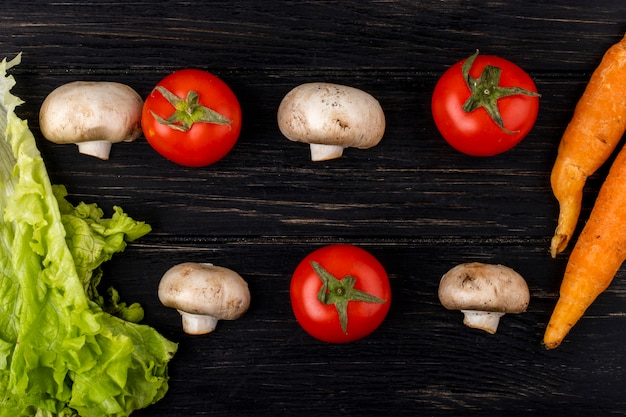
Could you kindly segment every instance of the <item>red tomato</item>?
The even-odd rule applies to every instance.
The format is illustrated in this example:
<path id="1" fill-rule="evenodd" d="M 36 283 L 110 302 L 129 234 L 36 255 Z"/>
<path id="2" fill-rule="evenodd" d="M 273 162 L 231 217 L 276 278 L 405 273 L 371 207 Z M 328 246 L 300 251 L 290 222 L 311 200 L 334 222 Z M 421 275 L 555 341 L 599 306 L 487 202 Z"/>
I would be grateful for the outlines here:
<path id="1" fill-rule="evenodd" d="M 391 297 L 390 285 L 386 271 L 377 259 L 367 251 L 352 245 L 338 244 L 323 247 L 313 252 L 303 259 L 294 272 L 290 286 L 290 295 L 293 312 L 301 327 L 312 336 L 322 341 L 332 343 L 345 343 L 355 341 L 372 333 L 383 321 L 390 307 Z"/>
<path id="2" fill-rule="evenodd" d="M 240 134 L 242 119 L 240 104 L 231 89 L 221 80 L 211 73 L 197 69 L 183 69 L 170 74 L 160 81 L 145 101 L 142 116 L 142 127 L 144 135 L 149 143 L 159 154 L 178 164 L 191 167 L 200 167 L 209 165 L 221 159 L 233 148 Z"/>
<path id="3" fill-rule="evenodd" d="M 431 104 L 433 117 L 437 127 L 444 138 L 453 148 L 472 156 L 492 156 L 507 151 L 516 145 L 530 132 L 537 118 L 539 101 L 536 86 L 528 74 L 512 62 L 496 56 L 480 55 L 476 53 L 469 58 L 459 61 L 452 66 L 441 76 L 434 90 Z"/>

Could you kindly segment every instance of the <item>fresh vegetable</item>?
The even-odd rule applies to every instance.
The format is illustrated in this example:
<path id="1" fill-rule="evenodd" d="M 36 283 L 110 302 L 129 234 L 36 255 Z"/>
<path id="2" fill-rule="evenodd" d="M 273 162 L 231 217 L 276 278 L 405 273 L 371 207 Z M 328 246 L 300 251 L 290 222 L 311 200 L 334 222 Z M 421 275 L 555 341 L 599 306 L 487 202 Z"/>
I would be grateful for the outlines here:
<path id="1" fill-rule="evenodd" d="M 242 118 L 240 105 L 236 96 L 226 83 L 211 73 L 197 69 L 182 69 L 169 74 L 157 84 L 145 101 L 142 116 L 142 128 L 147 141 L 159 154 L 180 165 L 191 167 L 203 167 L 217 162 L 229 153 L 237 141 L 241 130 Z"/>
<path id="2" fill-rule="evenodd" d="M 34 137 L 25 122 L 13 112 L 22 101 L 10 92 L 15 83 L 14 77 L 6 75 L 6 69 L 19 63 L 19 56 L 10 62 L 3 60 L 0 64 L 0 211 L 0 352 L 0 416 L 126 416 L 159 400 L 168 389 L 167 366 L 178 347 L 149 326 L 126 321 L 103 310 L 102 305 L 113 307 L 119 315 L 139 319 L 142 313 L 135 306 L 126 308 L 113 291 L 110 302 L 99 296 L 92 300 L 85 291 L 101 275 L 100 265 L 114 253 L 124 249 L 126 242 L 143 235 L 149 231 L 149 226 L 132 220 L 119 209 L 107 220 L 93 204 L 71 207 L 61 186 L 53 190 Z"/>
<path id="3" fill-rule="evenodd" d="M 163 305 L 177 309 L 182 317 L 183 329 L 185 333 L 195 335 L 211 333 L 215 330 L 218 320 L 234 320 L 239 318 L 248 310 L 250 302 L 250 294 L 248 285 L 244 279 L 234 271 L 227 268 L 205 263 L 186 262 L 171 267 L 163 276 L 158 287 L 158 296 Z"/>
<path id="4" fill-rule="evenodd" d="M 77 144 L 80 153 L 90 155 L 105 160 L 109 158 L 112 143 L 135 141 L 141 134 L 141 116 L 143 101 L 137 92 L 127 85 L 114 82 L 95 82 L 75 81 L 60 86 L 53 90 L 45 99 L 40 109 L 39 120 L 41 132 L 46 139 L 55 143 L 65 144 L 70 143 Z"/>
<path id="5" fill-rule="evenodd" d="M 439 300 L 444 307 L 450 310 L 460 310 L 464 315 L 464 324 L 469 327 L 480 329 L 492 334 L 496 333 L 501 317 L 508 313 L 520 313 L 526 311 L 530 300 L 530 293 L 526 282 L 523 277 L 514 270 L 503 265 L 486 264 L 477 262 L 458 264 L 444 274 L 440 282 L 438 293 Z"/>
<path id="6" fill-rule="evenodd" d="M 341 157 L 345 148 L 352 147 L 362 149 L 370 148 L 378 144 L 384 135 L 385 127 L 385 118 L 384 113 L 378 101 L 368 93 L 353 87 L 320 82 L 301 84 L 291 90 L 280 103 L 277 115 L 279 129 L 287 139 L 310 144 L 311 160 L 316 161 L 328 160 Z"/>
<path id="7" fill-rule="evenodd" d="M 304 258 L 294 271 L 290 285 L 290 295 L 293 312 L 301 327 L 312 336 L 322 341 L 332 343 L 346 343 L 360 339 L 372 333 L 384 320 L 389 310 L 391 299 L 390 285 L 386 271 L 375 257 L 363 249 L 352 245 L 338 244 L 323 247 L 314 251 Z"/>
<path id="8" fill-rule="evenodd" d="M 110 218 L 104 217 L 104 212 L 94 203 L 89 204 L 81 202 L 75 206 L 67 200 L 68 193 L 64 185 L 52 185 L 52 189 L 58 204 L 62 222 L 66 233 L 65 239 L 73 257 L 77 274 L 89 299 L 97 304 L 104 310 L 110 314 L 131 322 L 140 322 L 143 318 L 143 309 L 137 302 L 128 306 L 121 301 L 119 293 L 112 287 L 108 288 L 108 297 L 102 296 L 98 290 L 103 274 L 101 265 L 112 258 L 115 253 L 121 252 L 126 248 L 127 242 L 132 242 L 150 232 L 152 228 L 148 224 L 131 219 L 120 207 L 114 206 L 114 215 Z"/>
<path id="9" fill-rule="evenodd" d="M 479 55 L 477 50 L 475 54 L 452 65 L 439 79 L 432 95 L 431 108 L 434 121 L 443 138 L 454 148 L 463 153 L 474 156 L 491 156 L 502 153 L 516 146 L 531 130 L 535 123 L 538 114 L 539 96 L 534 82 L 526 72 L 512 62 L 497 56 Z"/>
<path id="10" fill-rule="evenodd" d="M 559 203 L 559 212 L 557 226 L 551 242 L 550 252 L 553 258 L 566 248 L 574 233 L 578 222 L 586 179 L 605 163 L 621 139 L 626 129 L 626 53 L 626 37 L 607 50 L 599 65 L 593 73 L 583 94 L 575 108 L 573 116 L 561 139 L 556 160 L 551 173 L 551 183 L 554 194 Z"/>
<path id="11" fill-rule="evenodd" d="M 622 149 L 618 154 L 601 188 L 589 218 L 576 242 L 568 261 L 560 289 L 560 296 L 548 324 L 544 337 L 545 348 L 552 349 L 558 347 L 572 327 L 578 322 L 592 303 L 610 284 L 626 257 L 626 149 Z"/>

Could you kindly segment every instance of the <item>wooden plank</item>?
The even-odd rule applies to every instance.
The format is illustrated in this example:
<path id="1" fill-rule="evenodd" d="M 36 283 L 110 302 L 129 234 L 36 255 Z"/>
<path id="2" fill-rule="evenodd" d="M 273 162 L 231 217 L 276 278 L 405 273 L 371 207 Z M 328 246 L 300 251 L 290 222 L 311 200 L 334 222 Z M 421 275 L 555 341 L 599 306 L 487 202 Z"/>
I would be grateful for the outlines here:
<path id="1" fill-rule="evenodd" d="M 535 2 L 460 3 L 455 0 L 418 2 L 405 0 L 397 1 L 339 2 L 335 1 L 213 2 L 209 5 L 181 2 L 126 3 L 118 1 L 95 3 L 83 2 L 15 2 L 6 7 L 1 29 L 0 47 L 7 53 L 21 51 L 33 57 L 32 66 L 53 71 L 92 71 L 100 67 L 119 71 L 150 70 L 157 68 L 177 69 L 182 65 L 208 65 L 215 68 L 378 68 L 393 67 L 435 70 L 480 48 L 490 53 L 508 56 L 530 70 L 591 71 L 600 52 L 619 38 L 622 31 L 615 17 L 626 13 L 626 5 L 617 1 L 601 1 L 590 4 L 584 1 L 557 1 L 548 6 Z"/>
<path id="2" fill-rule="evenodd" d="M 73 2 L 15 2 L 4 7 L 0 19 L 0 52 L 9 57 L 22 50 L 22 64 L 13 71 L 18 83 L 14 92 L 26 101 L 17 111 L 32 127 L 53 182 L 66 184 L 72 201 L 98 202 L 106 211 L 119 204 L 133 217 L 149 222 L 154 230 L 106 265 L 103 288 L 113 284 L 127 301 L 139 301 L 146 310 L 145 322 L 181 345 L 170 367 L 171 383 L 167 397 L 136 416 L 318 416 L 323 413 L 338 415 L 475 415 L 549 413 L 564 415 L 624 414 L 626 405 L 622 390 L 625 377 L 625 271 L 620 271 L 611 287 L 599 298 L 557 351 L 545 351 L 540 341 L 556 298 L 568 251 L 554 261 L 547 252 L 558 208 L 550 190 L 549 175 L 560 138 L 590 75 L 606 49 L 623 35 L 626 3 L 620 1 L 490 2 L 457 1 L 357 1 Z M 174 165 L 156 154 L 143 139 L 115 146 L 109 162 L 79 155 L 74 146 L 51 145 L 42 138 L 37 121 L 40 102 L 57 85 L 80 79 L 119 81 L 131 85 L 144 97 L 168 72 L 187 66 L 212 70 L 231 86 L 241 101 L 245 124 L 237 147 L 222 161 L 208 168 L 188 169 Z M 531 134 L 511 152 L 492 158 L 471 158 L 452 150 L 438 134 L 430 113 L 430 94 L 441 72 L 476 49 L 508 58 L 531 73 L 541 94 L 539 119 Z M 296 324 L 289 301 L 289 280 L 296 265 L 307 253 L 323 245 L 342 242 L 360 245 L 377 256 L 389 272 L 393 293 L 392 309 L 382 326 L 368 338 L 350 345 L 330 345 L 315 341 Z M 346 150 L 343 159 L 319 163 L 309 161 L 307 147 L 282 138 L 275 121 L 279 101 L 293 86 L 310 81 L 330 81 L 360 87 L 380 99 L 389 125 L 382 143 L 371 150 Z M 214 334 L 202 338 L 183 335 L 178 313 L 159 304 L 156 291 L 160 277 L 170 266 L 183 261 L 210 262 L 237 270 L 250 284 L 253 302 L 247 315 L 234 322 L 221 322 Z M 531 303 L 527 313 L 505 316 L 496 336 L 465 328 L 459 312 L 446 311 L 437 300 L 438 279 L 452 266 L 465 261 L 501 262 L 519 271 L 530 283 Z M 588 182 L 580 225 L 585 221 L 609 164 Z"/>

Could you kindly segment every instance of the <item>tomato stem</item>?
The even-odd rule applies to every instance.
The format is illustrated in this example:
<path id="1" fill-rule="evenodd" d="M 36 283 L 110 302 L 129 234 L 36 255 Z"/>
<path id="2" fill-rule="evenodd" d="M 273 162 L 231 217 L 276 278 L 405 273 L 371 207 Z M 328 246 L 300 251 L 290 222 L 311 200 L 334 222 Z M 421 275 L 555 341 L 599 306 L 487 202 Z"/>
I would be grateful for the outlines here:
<path id="1" fill-rule="evenodd" d="M 356 301 L 381 304 L 387 301 L 362 291 L 354 288 L 357 279 L 351 275 L 347 275 L 340 280 L 326 270 L 317 262 L 311 260 L 311 265 L 323 284 L 318 293 L 318 300 L 325 305 L 334 305 L 338 313 L 342 331 L 347 335 L 348 315 L 348 303 L 351 301 Z"/>
<path id="2" fill-rule="evenodd" d="M 152 111 L 149 111 L 157 121 L 174 129 L 185 132 L 189 130 L 194 123 L 210 123 L 222 125 L 230 125 L 232 121 L 219 113 L 199 103 L 199 97 L 198 93 L 192 90 L 189 91 L 186 98 L 181 98 L 162 86 L 158 86 L 154 89 L 162 94 L 165 99 L 175 108 L 174 112 L 165 120 Z"/>
<path id="3" fill-rule="evenodd" d="M 462 107 L 464 111 L 471 112 L 481 107 L 485 109 L 493 121 L 505 132 L 510 134 L 516 133 L 505 128 L 497 103 L 500 98 L 516 95 L 524 95 L 536 97 L 540 96 L 538 93 L 518 87 L 504 87 L 499 85 L 502 69 L 498 67 L 490 65 L 486 65 L 478 79 L 469 75 L 470 71 L 475 60 L 479 53 L 478 50 L 464 62 L 462 66 L 462 73 L 471 94 Z"/>

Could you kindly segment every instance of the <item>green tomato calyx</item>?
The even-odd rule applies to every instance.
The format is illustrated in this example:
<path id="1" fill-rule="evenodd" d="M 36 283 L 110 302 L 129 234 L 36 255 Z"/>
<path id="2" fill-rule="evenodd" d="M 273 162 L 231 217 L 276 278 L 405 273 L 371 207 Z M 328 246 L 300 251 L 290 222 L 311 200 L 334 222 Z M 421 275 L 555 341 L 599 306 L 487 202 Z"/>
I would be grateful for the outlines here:
<path id="1" fill-rule="evenodd" d="M 516 133 L 505 128 L 497 103 L 500 98 L 516 95 L 525 95 L 535 97 L 540 97 L 538 93 L 518 87 L 504 87 L 499 85 L 502 68 L 490 65 L 486 65 L 478 78 L 471 77 L 469 73 L 475 60 L 479 53 L 478 49 L 474 54 L 467 59 L 462 65 L 462 73 L 471 94 L 462 107 L 464 111 L 471 112 L 481 107 L 485 109 L 493 121 L 505 132 L 510 134 Z"/>
<path id="2" fill-rule="evenodd" d="M 349 274 L 341 279 L 338 279 L 326 270 L 317 262 L 311 260 L 311 265 L 323 283 L 321 288 L 318 293 L 318 300 L 325 305 L 334 305 L 338 313 L 342 331 L 347 335 L 348 315 L 348 303 L 351 301 L 357 301 L 371 303 L 383 304 L 387 301 L 362 291 L 354 288 L 357 279 Z"/>
<path id="3" fill-rule="evenodd" d="M 186 98 L 181 98 L 162 86 L 158 86 L 154 89 L 159 91 L 168 102 L 174 107 L 175 111 L 165 120 L 152 111 L 149 111 L 157 121 L 174 129 L 185 132 L 192 128 L 194 123 L 209 123 L 221 125 L 230 125 L 232 121 L 219 113 L 199 103 L 199 97 L 198 93 L 192 90 L 189 91 Z"/>

